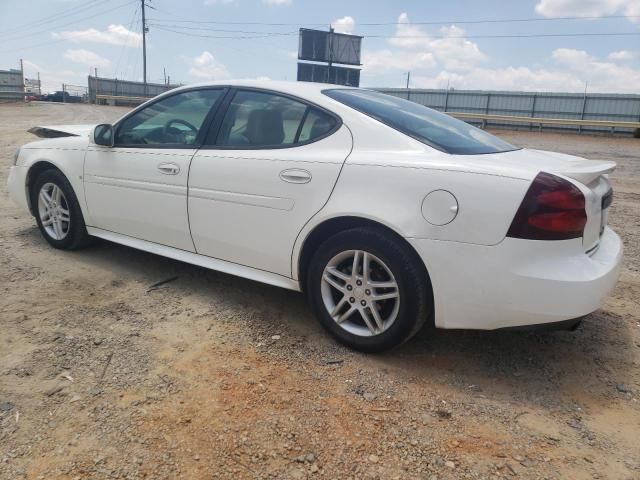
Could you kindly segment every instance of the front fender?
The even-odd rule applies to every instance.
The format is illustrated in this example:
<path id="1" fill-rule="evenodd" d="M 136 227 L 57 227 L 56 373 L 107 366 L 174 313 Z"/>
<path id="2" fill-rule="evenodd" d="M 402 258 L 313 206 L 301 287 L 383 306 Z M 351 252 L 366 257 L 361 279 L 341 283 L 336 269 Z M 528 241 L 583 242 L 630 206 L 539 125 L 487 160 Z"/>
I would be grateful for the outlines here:
<path id="1" fill-rule="evenodd" d="M 63 173 L 71 185 L 78 200 L 86 225 L 92 225 L 84 193 L 84 182 L 83 178 L 84 162 L 88 141 L 79 142 L 80 136 L 55 139 L 55 146 L 51 145 L 52 140 L 27 144 L 20 150 L 19 165 L 26 170 L 25 183 L 25 193 L 30 210 L 31 210 L 29 190 L 30 184 L 34 179 L 34 173 L 49 165 L 53 166 Z"/>

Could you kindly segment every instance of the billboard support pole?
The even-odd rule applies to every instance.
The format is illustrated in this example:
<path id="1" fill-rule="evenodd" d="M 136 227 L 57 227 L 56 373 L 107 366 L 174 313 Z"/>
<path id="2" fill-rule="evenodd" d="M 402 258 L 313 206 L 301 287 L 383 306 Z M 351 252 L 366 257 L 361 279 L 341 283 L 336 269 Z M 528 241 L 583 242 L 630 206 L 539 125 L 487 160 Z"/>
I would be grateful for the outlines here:
<path id="1" fill-rule="evenodd" d="M 328 63 L 327 76 L 327 80 L 326 78 L 327 83 L 330 83 L 331 75 L 331 70 L 333 58 L 333 37 L 334 29 L 332 25 L 330 25 L 329 34 L 330 32 L 329 39 L 329 56 Z"/>

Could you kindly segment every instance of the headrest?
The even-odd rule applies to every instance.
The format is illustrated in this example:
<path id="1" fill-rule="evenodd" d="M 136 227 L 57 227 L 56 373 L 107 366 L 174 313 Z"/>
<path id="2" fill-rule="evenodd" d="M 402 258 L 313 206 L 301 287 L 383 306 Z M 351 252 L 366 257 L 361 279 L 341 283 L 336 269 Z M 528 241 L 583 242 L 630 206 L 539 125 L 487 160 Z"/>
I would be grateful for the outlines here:
<path id="1" fill-rule="evenodd" d="M 284 137 L 283 118 L 281 112 L 276 110 L 261 109 L 259 110 L 253 110 L 250 114 L 247 123 L 246 136 L 250 144 L 255 145 L 278 145 L 282 144 Z"/>

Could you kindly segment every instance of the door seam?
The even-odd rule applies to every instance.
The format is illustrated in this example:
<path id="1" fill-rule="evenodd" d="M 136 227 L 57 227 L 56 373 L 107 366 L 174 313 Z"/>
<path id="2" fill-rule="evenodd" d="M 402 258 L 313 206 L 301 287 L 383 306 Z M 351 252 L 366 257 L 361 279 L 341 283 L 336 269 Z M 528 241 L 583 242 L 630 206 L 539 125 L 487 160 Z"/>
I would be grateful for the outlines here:
<path id="1" fill-rule="evenodd" d="M 191 240 L 193 247 L 193 251 L 197 254 L 199 254 L 194 241 L 190 221 L 190 214 L 189 210 L 190 198 L 190 173 L 193 160 L 198 153 L 200 149 L 197 149 L 190 158 L 187 170 L 187 181 L 186 200 L 186 204 L 187 224 L 189 232 L 189 237 Z"/>
<path id="2" fill-rule="evenodd" d="M 354 142 L 353 133 L 346 123 L 342 123 L 349 133 L 351 138 L 351 147 L 343 161 L 333 186 L 326 200 L 323 204 L 304 224 L 297 235 L 292 246 L 290 262 L 290 274 L 291 278 L 301 283 L 302 283 L 303 279 L 296 278 L 298 271 L 296 271 L 294 276 L 294 254 L 297 242 L 301 234 L 310 222 L 323 210 L 330 200 L 333 194 L 341 175 L 343 169 L 349 157 L 352 153 L 354 149 Z M 302 251 L 302 246 L 299 250 Z"/>

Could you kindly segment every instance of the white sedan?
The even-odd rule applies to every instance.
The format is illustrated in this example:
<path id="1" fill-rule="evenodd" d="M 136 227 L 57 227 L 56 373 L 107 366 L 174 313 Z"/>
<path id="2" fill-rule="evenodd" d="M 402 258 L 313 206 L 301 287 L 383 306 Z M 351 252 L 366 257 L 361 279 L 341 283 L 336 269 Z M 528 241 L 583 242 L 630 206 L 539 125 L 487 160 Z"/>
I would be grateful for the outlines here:
<path id="1" fill-rule="evenodd" d="M 7 182 L 14 201 L 34 216 L 44 238 L 55 248 L 71 249 L 83 246 L 94 236 L 164 256 L 305 293 L 320 322 L 337 340 L 362 351 L 382 351 L 406 341 L 427 322 L 439 328 L 494 329 L 558 323 L 569 325 L 597 308 L 615 285 L 622 256 L 621 240 L 606 224 L 612 196 L 608 178 L 616 163 L 515 147 L 489 133 L 415 103 L 369 90 L 305 83 L 239 81 L 193 85 L 172 90 L 145 103 L 111 125 L 38 127 L 30 131 L 46 139 L 24 145 L 17 153 Z"/>

